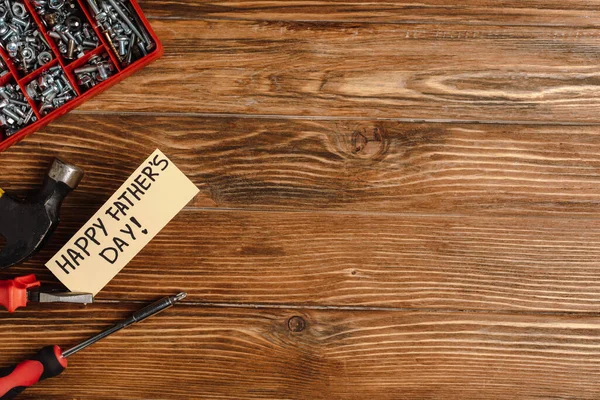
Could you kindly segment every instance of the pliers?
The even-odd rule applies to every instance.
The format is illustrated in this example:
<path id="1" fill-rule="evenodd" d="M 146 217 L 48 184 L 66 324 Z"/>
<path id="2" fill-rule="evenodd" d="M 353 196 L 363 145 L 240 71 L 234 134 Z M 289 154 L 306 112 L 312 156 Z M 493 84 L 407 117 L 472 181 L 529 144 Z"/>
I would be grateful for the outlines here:
<path id="1" fill-rule="evenodd" d="M 62 292 L 58 291 L 43 292 L 38 289 L 30 290 L 41 286 L 41 284 L 36 278 L 34 274 L 19 277 L 9 280 L 0 280 L 0 305 L 5 307 L 11 313 L 20 307 L 25 307 L 29 302 L 50 303 L 55 303 L 57 302 L 87 304 L 93 302 L 93 294 L 87 293 Z"/>

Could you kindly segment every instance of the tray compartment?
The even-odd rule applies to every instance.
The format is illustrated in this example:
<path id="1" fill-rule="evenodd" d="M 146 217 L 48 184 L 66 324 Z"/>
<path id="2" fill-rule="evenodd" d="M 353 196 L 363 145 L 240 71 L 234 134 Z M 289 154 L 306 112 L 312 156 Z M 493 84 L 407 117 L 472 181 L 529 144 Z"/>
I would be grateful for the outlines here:
<path id="1" fill-rule="evenodd" d="M 43 26 L 47 36 L 53 41 L 64 64 L 67 64 L 77 59 L 82 57 L 87 53 L 94 50 L 100 45 L 100 41 L 77 0 L 32 0 L 30 4 L 33 7 Z"/>
<path id="2" fill-rule="evenodd" d="M 77 97 L 78 93 L 65 71 L 60 64 L 56 64 L 42 71 L 39 75 L 35 76 L 27 82 L 23 82 L 27 94 L 35 103 L 36 109 L 41 116 L 44 117 L 59 109 Z"/>
<path id="3" fill-rule="evenodd" d="M 23 2 L 16 0 L 5 0 L 0 6 L 0 43 L 20 76 L 24 76 L 38 68 L 50 62 L 55 56 L 45 38 L 38 28 L 29 11 Z"/>
<path id="4" fill-rule="evenodd" d="M 145 57 L 156 48 L 156 43 L 151 36 L 145 26 L 132 3 L 128 1 L 114 0 L 81 0 L 87 7 L 87 13 L 93 20 L 97 29 L 103 37 L 105 43 L 110 50 L 118 65 L 123 68 L 127 67 L 136 61 Z"/>
<path id="5" fill-rule="evenodd" d="M 10 138 L 29 125 L 32 124 L 38 120 L 38 116 L 34 111 L 30 103 L 23 93 L 21 87 L 17 84 L 12 75 L 8 74 L 0 78 L 0 136 L 3 138 Z"/>
<path id="6" fill-rule="evenodd" d="M 0 0 L 0 13 L 5 2 L 22 4 L 33 22 L 31 28 L 37 30 L 51 53 L 52 60 L 29 71 L 20 71 L 2 46 L 2 40 L 0 36 L 0 57 L 9 71 L 2 74 L 2 69 L 0 65 L 0 87 L 6 84 L 16 85 L 26 102 L 33 112 L 32 118 L 25 125 L 6 134 L 6 128 L 0 125 L 0 152 L 15 144 L 28 135 L 38 130 L 60 116 L 65 114 L 85 101 L 121 81 L 163 55 L 163 47 L 144 15 L 136 0 L 115 0 L 125 14 L 129 16 L 143 39 L 135 38 L 131 41 L 133 46 L 138 46 L 139 50 L 131 49 L 131 56 L 122 60 L 109 29 L 127 32 L 128 23 L 122 22 L 113 26 L 99 26 L 96 19 L 92 16 L 87 0 Z M 56 42 L 50 37 L 41 16 L 35 10 L 35 1 L 54 1 L 75 2 L 79 7 L 79 16 L 83 15 L 82 21 L 87 21 L 91 26 L 99 42 L 95 49 L 85 50 L 82 57 L 69 60 L 63 58 Z M 67 81 L 72 90 L 64 101 L 44 107 L 44 100 L 40 95 L 39 81 L 41 75 L 54 73 L 52 71 L 61 71 L 63 84 Z M 95 56 L 108 60 L 113 67 L 108 76 L 104 75 L 95 85 L 78 84 L 78 76 L 73 72 L 89 63 L 97 62 Z M 112 18 L 118 18 L 119 13 L 101 2 L 100 6 L 112 11 Z M 144 44 L 146 52 L 142 51 L 138 41 Z M 27 92 L 29 84 L 33 86 L 29 89 L 31 97 Z M 56 97 L 63 97 L 58 93 Z M 0 109 L 0 116 L 4 115 Z M 21 9 L 17 7 L 20 14 Z"/>
<path id="7" fill-rule="evenodd" d="M 84 93 L 94 87 L 107 81 L 118 72 L 118 70 L 112 61 L 106 50 L 102 47 L 92 53 L 81 62 L 74 64 L 68 68 L 69 72 L 74 76 L 77 85 L 81 93 Z"/>

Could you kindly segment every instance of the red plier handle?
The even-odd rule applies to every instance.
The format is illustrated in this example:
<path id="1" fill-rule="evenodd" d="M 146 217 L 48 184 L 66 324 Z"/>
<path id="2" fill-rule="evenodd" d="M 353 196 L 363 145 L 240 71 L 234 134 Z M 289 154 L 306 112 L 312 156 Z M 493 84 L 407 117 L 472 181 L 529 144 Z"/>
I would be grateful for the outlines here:
<path id="1" fill-rule="evenodd" d="M 24 276 L 15 278 L 11 280 L 0 280 L 0 305 L 4 306 L 10 313 L 14 312 L 17 308 L 26 306 L 28 301 L 28 289 L 35 287 L 39 287 L 41 284 L 36 278 L 34 274 Z"/>

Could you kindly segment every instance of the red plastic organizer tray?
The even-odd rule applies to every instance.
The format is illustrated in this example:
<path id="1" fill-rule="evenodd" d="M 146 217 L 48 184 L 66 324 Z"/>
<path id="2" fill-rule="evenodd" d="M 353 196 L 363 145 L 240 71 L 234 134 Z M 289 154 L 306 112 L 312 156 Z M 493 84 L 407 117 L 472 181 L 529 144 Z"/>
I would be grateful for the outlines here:
<path id="1" fill-rule="evenodd" d="M 47 125 L 51 121 L 65 114 L 90 98 L 114 85 L 147 65 L 158 58 L 163 54 L 163 47 L 137 2 L 133 0 L 126 0 L 133 8 L 139 20 L 156 46 L 148 54 L 126 66 L 122 66 L 107 39 L 93 17 L 86 0 L 75 0 L 99 40 L 99 46 L 92 50 L 87 51 L 84 56 L 70 61 L 63 59 L 55 42 L 49 35 L 45 26 L 30 0 L 16 0 L 25 5 L 27 11 L 51 49 L 53 60 L 24 76 L 17 69 L 5 50 L 0 46 L 0 55 L 10 71 L 0 78 L 0 87 L 10 83 L 17 85 L 33 110 L 37 120 L 19 130 L 11 136 L 6 137 L 0 126 L 0 152 L 15 144 L 28 135 Z M 60 66 L 76 93 L 76 97 L 46 115 L 41 115 L 39 111 L 39 105 L 27 94 L 26 85 L 47 70 L 58 65 Z M 108 54 L 112 63 L 116 69 L 114 73 L 107 79 L 86 90 L 81 89 L 78 85 L 74 70 L 84 65 L 92 56 Z"/>

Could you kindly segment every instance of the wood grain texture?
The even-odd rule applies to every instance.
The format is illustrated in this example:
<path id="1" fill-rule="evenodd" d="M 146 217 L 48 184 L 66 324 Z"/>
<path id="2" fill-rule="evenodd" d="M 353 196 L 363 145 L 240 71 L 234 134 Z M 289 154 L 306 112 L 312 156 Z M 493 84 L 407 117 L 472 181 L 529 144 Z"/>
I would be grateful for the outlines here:
<path id="1" fill-rule="evenodd" d="M 57 154 L 85 168 L 87 174 L 81 186 L 67 201 L 66 206 L 100 206 L 155 148 L 159 147 L 201 188 L 201 194 L 189 206 L 265 210 L 315 210 L 408 213 L 433 213 L 477 215 L 582 216 L 597 218 L 600 195 L 600 126 L 568 126 L 453 124 L 417 124 L 370 120 L 350 121 L 311 121 L 288 119 L 149 116 L 107 116 L 95 115 L 69 115 L 0 157 L 0 169 L 6 173 L 0 179 L 0 187 L 22 194 L 38 186 L 52 155 Z"/>
<path id="2" fill-rule="evenodd" d="M 79 108 L 86 111 L 201 113 L 382 118 L 417 120 L 599 122 L 596 106 L 599 102 L 598 29 L 514 27 L 419 24 L 404 26 L 380 24 L 284 22 L 156 20 L 152 23 L 167 49 L 164 58 Z"/>
<path id="3" fill-rule="evenodd" d="M 1 277 L 35 272 L 49 286 L 57 281 L 41 266 L 67 241 L 153 149 L 160 148 L 202 189 L 200 195 L 106 287 L 93 306 L 33 305 L 14 314 L 0 313 L 0 366 L 14 362 L 49 344 L 71 345 L 108 326 L 151 299 L 186 289 L 190 295 L 185 303 L 74 356 L 64 377 L 35 387 L 23 399 L 423 399 L 599 398 L 600 219 L 596 216 L 600 197 L 598 46 L 600 27 L 599 1 L 516 0 L 418 1 L 195 1 L 147 0 L 142 3 L 166 48 L 165 57 L 0 156 L 0 186 L 22 196 L 36 188 L 51 156 L 59 155 L 86 168 L 88 174 L 81 187 L 65 203 L 63 224 L 39 256 Z"/>
<path id="4" fill-rule="evenodd" d="M 567 398 L 594 399 L 600 391 L 597 381 L 600 364 L 600 319 L 593 317 L 487 315 L 464 313 L 351 312 L 347 311 L 227 309 L 202 308 L 183 304 L 69 358 L 70 367 L 60 379 L 47 381 L 32 390 L 22 399 L 182 399 L 360 399 L 439 398 L 462 399 Z M 3 319 L 3 325 L 20 334 L 18 343 L 11 335 L 0 334 L 0 363 L 30 354 L 30 349 L 58 342 L 68 345 L 124 316 L 131 306 L 97 305 L 84 310 L 53 311 L 48 315 L 28 311 Z M 290 332 L 287 321 L 294 315 L 305 319 L 306 327 L 302 332 Z"/>
<path id="5" fill-rule="evenodd" d="M 144 0 L 140 3 L 148 16 L 152 19 L 172 18 L 177 19 L 204 19 L 322 21 L 337 21 L 371 23 L 402 23 L 429 22 L 471 24 L 475 25 L 488 24 L 513 26 L 520 25 L 565 26 L 586 27 L 597 26 L 600 22 L 599 1 L 571 0 L 567 2 L 556 0 L 532 1 L 504 0 L 500 1 L 484 0 L 468 0 L 454 3 L 443 0 L 416 0 L 367 2 L 360 0 L 331 0 L 309 1 L 304 0 L 282 1 L 205 1 L 181 0 L 177 1 L 161 0 Z"/>
<path id="6" fill-rule="evenodd" d="M 540 311 L 547 312 L 597 312 L 600 299 L 600 221 L 583 219 L 570 220 L 547 218 L 522 219 L 437 216 L 399 216 L 347 213 L 291 213 L 187 210 L 183 212 L 150 244 L 99 294 L 99 298 L 115 300 L 141 300 L 158 293 L 166 295 L 182 289 L 189 291 L 191 300 L 210 303 L 315 306 L 378 307 L 419 309 Z M 26 265 L 10 270 L 14 274 L 36 271 L 49 282 L 55 282 L 40 264 L 51 258 L 95 211 L 91 209 L 65 217 L 64 225 L 41 254 Z"/>

